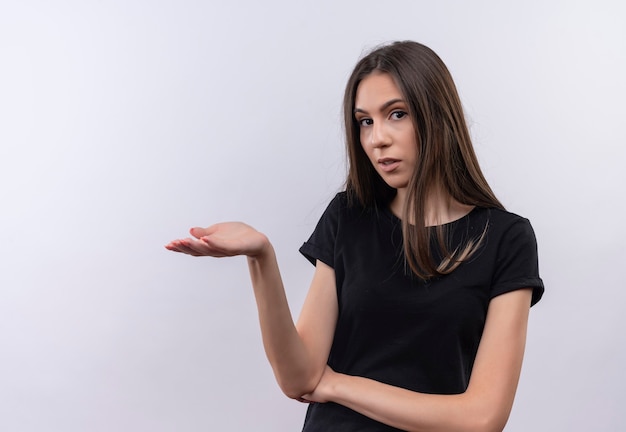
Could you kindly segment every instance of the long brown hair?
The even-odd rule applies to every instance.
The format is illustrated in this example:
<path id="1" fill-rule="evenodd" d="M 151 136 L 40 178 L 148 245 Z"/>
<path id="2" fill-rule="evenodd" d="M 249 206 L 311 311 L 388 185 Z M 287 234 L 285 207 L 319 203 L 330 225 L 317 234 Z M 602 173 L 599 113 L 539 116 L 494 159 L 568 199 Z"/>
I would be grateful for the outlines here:
<path id="1" fill-rule="evenodd" d="M 417 164 L 409 184 L 402 220 L 405 258 L 410 269 L 418 276 L 424 279 L 449 273 L 476 251 L 484 236 L 487 226 L 479 238 L 469 240 L 452 251 L 448 250 L 445 229 L 441 226 L 436 229 L 437 241 L 444 255 L 441 262 L 435 262 L 430 246 L 432 229 L 426 228 L 424 203 L 428 194 L 435 187 L 440 187 L 454 199 L 463 204 L 483 207 L 504 208 L 492 191 L 481 171 L 473 148 L 459 96 L 449 71 L 437 54 L 426 46 L 412 41 L 393 43 L 376 48 L 358 62 L 347 83 L 344 98 L 344 114 L 347 150 L 349 166 L 346 188 L 350 200 L 357 199 L 364 207 L 388 206 L 395 195 L 395 189 L 388 186 L 375 170 L 362 148 L 359 127 L 354 115 L 356 91 L 360 82 L 367 76 L 375 72 L 387 73 L 392 77 L 406 100 L 415 131 L 418 150 Z"/>

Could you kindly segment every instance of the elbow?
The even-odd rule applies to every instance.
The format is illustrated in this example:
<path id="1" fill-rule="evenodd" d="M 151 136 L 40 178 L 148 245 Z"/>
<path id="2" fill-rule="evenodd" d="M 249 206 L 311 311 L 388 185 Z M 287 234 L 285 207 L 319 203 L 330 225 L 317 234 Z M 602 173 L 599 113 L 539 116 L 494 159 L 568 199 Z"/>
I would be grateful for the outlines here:
<path id="1" fill-rule="evenodd" d="M 306 394 L 304 387 L 300 385 L 296 385 L 295 383 L 291 382 L 283 382 L 279 381 L 278 383 L 280 388 L 284 395 L 291 399 L 296 399 L 296 400 L 300 399 L 302 395 Z"/>
<path id="2" fill-rule="evenodd" d="M 303 388 L 289 387 L 282 387 L 281 385 L 281 389 L 283 393 L 286 396 L 291 399 L 302 401 L 304 396 L 313 392 L 313 390 L 307 390 Z"/>
<path id="3" fill-rule="evenodd" d="M 303 401 L 303 396 L 307 394 L 306 392 L 299 391 L 292 389 L 282 389 L 283 393 L 289 398 L 294 400 Z"/>
<path id="4" fill-rule="evenodd" d="M 289 368 L 281 368 L 273 367 L 274 376 L 278 385 L 281 390 L 288 398 L 302 401 L 303 396 L 314 392 L 323 374 L 324 368 L 316 368 L 309 365 Z"/>
<path id="5" fill-rule="evenodd" d="M 468 432 L 501 432 L 503 431 L 508 420 L 508 413 L 503 413 L 493 409 L 482 412 L 476 413 L 470 423 L 470 427 L 468 428 Z"/>
<path id="6" fill-rule="evenodd" d="M 508 420 L 510 412 L 510 406 L 496 399 L 483 397 L 485 395 L 469 395 L 469 393 L 460 394 L 462 400 L 458 416 L 454 416 L 455 430 L 466 432 L 502 432 Z"/>
<path id="7" fill-rule="evenodd" d="M 506 420 L 485 418 L 481 421 L 474 430 L 477 432 L 502 432 L 506 424 Z"/>
<path id="8" fill-rule="evenodd" d="M 461 395 L 462 401 L 462 411 L 466 414 L 461 417 L 465 417 L 464 424 L 465 427 L 458 429 L 470 432 L 502 432 L 507 424 L 513 403 L 513 399 L 505 397 L 500 394 L 478 393 L 469 391 Z"/>
<path id="9" fill-rule="evenodd" d="M 313 392 L 315 389 L 317 382 L 312 382 L 312 380 L 306 380 L 302 381 L 298 380 L 278 380 L 278 384 L 281 390 L 288 398 L 301 401 L 303 396 Z"/>

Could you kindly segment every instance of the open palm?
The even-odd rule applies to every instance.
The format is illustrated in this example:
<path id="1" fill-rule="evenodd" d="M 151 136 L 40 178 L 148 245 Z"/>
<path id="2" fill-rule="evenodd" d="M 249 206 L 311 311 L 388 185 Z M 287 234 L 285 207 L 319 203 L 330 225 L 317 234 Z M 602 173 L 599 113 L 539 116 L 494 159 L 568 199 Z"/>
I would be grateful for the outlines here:
<path id="1" fill-rule="evenodd" d="M 237 222 L 227 222 L 213 225 L 207 228 L 190 228 L 190 234 L 194 237 L 175 240 L 164 246 L 169 250 L 196 256 L 226 257 L 239 255 L 254 256 L 260 255 L 265 250 L 269 247 L 269 242 L 266 236 L 245 223 Z"/>

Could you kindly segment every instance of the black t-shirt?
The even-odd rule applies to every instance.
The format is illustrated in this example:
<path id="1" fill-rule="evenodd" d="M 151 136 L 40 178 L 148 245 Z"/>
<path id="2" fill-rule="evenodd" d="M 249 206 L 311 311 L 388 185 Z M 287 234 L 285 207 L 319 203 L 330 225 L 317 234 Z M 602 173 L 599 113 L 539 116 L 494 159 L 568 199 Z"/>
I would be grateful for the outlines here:
<path id="1" fill-rule="evenodd" d="M 445 225 L 452 245 L 463 244 L 469 239 L 478 238 L 487 225 L 486 235 L 480 247 L 471 258 L 448 275 L 425 281 L 415 277 L 407 268 L 403 256 L 401 221 L 386 209 L 365 208 L 347 203 L 346 192 L 341 192 L 334 198 L 324 213 L 309 240 L 299 249 L 313 264 L 318 259 L 335 270 L 339 309 L 339 315 L 328 363 L 337 372 L 369 378 L 385 383 L 423 393 L 440 394 L 458 394 L 466 390 L 483 329 L 489 302 L 495 296 L 518 289 L 533 288 L 532 305 L 541 299 L 544 288 L 538 273 L 536 238 L 527 219 L 499 209 L 474 208 L 467 216 Z M 382 424 L 335 403 L 309 405 L 303 431 L 321 431 L 393 431 L 398 430 Z"/>

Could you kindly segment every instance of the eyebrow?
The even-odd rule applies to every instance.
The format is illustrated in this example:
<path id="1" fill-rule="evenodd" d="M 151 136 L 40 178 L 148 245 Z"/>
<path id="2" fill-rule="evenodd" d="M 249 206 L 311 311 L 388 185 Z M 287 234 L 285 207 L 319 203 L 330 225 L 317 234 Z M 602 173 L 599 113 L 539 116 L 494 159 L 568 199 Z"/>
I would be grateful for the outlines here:
<path id="1" fill-rule="evenodd" d="M 392 105 L 399 102 L 404 103 L 406 102 L 402 99 L 398 98 L 385 102 L 380 108 L 380 112 L 385 110 Z M 364 110 L 359 108 L 355 108 L 354 111 L 355 115 L 357 113 L 368 113 Z"/>

